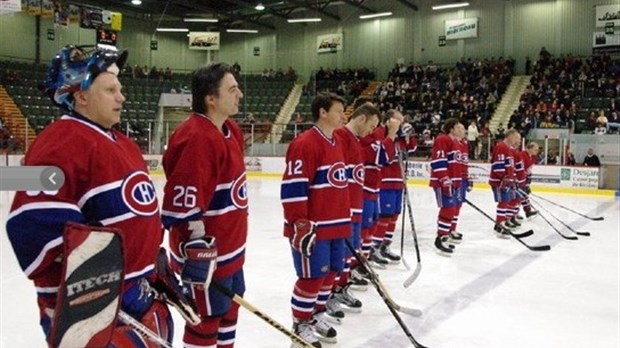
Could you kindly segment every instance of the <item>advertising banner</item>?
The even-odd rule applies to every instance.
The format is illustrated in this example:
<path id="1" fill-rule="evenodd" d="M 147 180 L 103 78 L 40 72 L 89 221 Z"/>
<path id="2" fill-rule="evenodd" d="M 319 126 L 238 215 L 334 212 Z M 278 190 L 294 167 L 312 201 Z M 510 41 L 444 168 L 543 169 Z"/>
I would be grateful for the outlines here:
<path id="1" fill-rule="evenodd" d="M 448 20 L 445 21 L 445 34 L 446 40 L 451 40 L 471 38 L 478 38 L 478 18 L 464 18 L 466 19 Z"/>
<path id="2" fill-rule="evenodd" d="M 317 52 L 320 53 L 334 52 L 342 50 L 343 44 L 343 36 L 341 32 L 336 34 L 321 35 L 317 36 Z"/>
<path id="3" fill-rule="evenodd" d="M 22 8 L 21 7 L 21 0 L 0 0 L 0 14 L 11 13 L 20 12 Z"/>
<path id="4" fill-rule="evenodd" d="M 220 46 L 220 32 L 189 32 L 189 49 L 196 50 L 219 50 Z"/>
<path id="5" fill-rule="evenodd" d="M 596 15 L 596 23 L 595 28 L 601 28 L 605 27 L 607 23 L 613 23 L 616 28 L 620 26 L 620 4 L 616 4 L 614 5 L 605 5 L 597 6 L 595 11 Z"/>

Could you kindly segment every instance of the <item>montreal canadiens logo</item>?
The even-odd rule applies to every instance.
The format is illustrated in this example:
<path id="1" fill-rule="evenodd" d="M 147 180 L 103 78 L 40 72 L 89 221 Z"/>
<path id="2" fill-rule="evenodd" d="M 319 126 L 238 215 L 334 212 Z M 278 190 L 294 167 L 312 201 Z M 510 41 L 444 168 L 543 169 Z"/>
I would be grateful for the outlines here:
<path id="1" fill-rule="evenodd" d="M 357 184 L 363 187 L 365 174 L 364 167 L 362 164 L 357 164 L 353 169 L 352 175 L 354 180 L 356 184 Z"/>
<path id="2" fill-rule="evenodd" d="M 330 167 L 327 173 L 327 179 L 330 185 L 336 188 L 347 188 L 347 180 L 346 167 L 342 162 L 338 162 Z"/>
<path id="3" fill-rule="evenodd" d="M 124 180 L 121 187 L 122 199 L 132 212 L 140 216 L 150 216 L 156 214 L 158 210 L 157 195 L 155 188 L 152 183 L 149 176 L 143 172 L 134 172 Z"/>
<path id="4" fill-rule="evenodd" d="M 233 202 L 234 206 L 240 209 L 246 209 L 248 205 L 247 186 L 246 176 L 242 175 L 233 182 L 230 193 L 231 197 L 231 201 Z"/>

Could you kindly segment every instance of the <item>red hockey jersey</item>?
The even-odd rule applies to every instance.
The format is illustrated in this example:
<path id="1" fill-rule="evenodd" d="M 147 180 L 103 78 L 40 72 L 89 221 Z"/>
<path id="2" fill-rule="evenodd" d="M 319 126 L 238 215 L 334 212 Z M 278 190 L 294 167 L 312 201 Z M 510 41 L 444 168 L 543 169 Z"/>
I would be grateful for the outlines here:
<path id="1" fill-rule="evenodd" d="M 433 144 L 432 150 L 430 168 L 431 166 L 431 176 L 429 186 L 434 187 L 440 187 L 441 185 L 440 179 L 447 177 L 451 179 L 453 187 L 460 187 L 462 176 L 462 164 L 460 163 L 461 153 L 461 146 L 458 140 L 446 134 L 440 134 L 435 140 Z"/>
<path id="2" fill-rule="evenodd" d="M 216 279 L 228 277 L 240 269 L 244 263 L 248 224 L 248 202 L 243 151 L 244 141 L 243 135 L 237 124 L 229 119 L 223 125 L 223 133 L 204 115 L 194 113 L 175 129 L 170 139 L 168 148 L 163 157 L 163 164 L 167 179 L 164 191 L 162 218 L 165 227 L 170 228 L 170 248 L 179 268 L 183 261 L 180 245 L 190 239 L 191 232 L 187 228 L 187 222 L 202 219 L 205 227 L 205 234 L 215 236 L 218 250 L 217 267 L 214 275 Z"/>
<path id="3" fill-rule="evenodd" d="M 388 165 L 389 162 L 394 159 L 395 149 L 395 142 L 390 138 L 386 136 L 386 128 L 382 126 L 376 128 L 373 132 L 360 140 L 362 145 L 367 151 L 365 161 L 364 199 L 376 201 L 378 198 L 378 194 L 381 187 L 381 182 L 382 176 L 381 171 L 382 167 Z"/>
<path id="4" fill-rule="evenodd" d="M 523 153 L 517 150 L 512 149 L 513 153 L 515 170 L 515 174 L 517 181 L 518 185 L 524 185 L 526 180 L 526 175 L 524 167 L 524 164 Z"/>
<path id="5" fill-rule="evenodd" d="M 125 260 L 125 272 L 127 280 L 143 276 L 154 269 L 154 264 L 163 236 L 156 191 L 139 148 L 132 140 L 115 130 L 108 130 L 79 115 L 64 116 L 41 132 L 25 156 L 25 165 L 31 166 L 40 165 L 60 167 L 65 175 L 65 184 L 57 191 L 21 191 L 16 193 L 6 225 L 9 238 L 21 267 L 29 278 L 33 280 L 40 295 L 48 296 L 56 294 L 60 281 L 62 263 L 55 261 L 61 255 L 63 243 L 63 229 L 67 222 L 97 224 L 120 229 L 122 237 Z"/>
<path id="6" fill-rule="evenodd" d="M 459 141 L 460 147 L 460 161 L 459 159 L 460 169 L 461 175 L 463 180 L 469 180 L 469 147 L 468 142 L 466 138 L 464 138 Z"/>
<path id="7" fill-rule="evenodd" d="M 389 163 L 381 168 L 381 189 L 403 190 L 403 171 L 398 155 L 403 156 L 403 154 L 399 154 L 399 152 L 406 153 L 406 156 L 412 155 L 417 147 L 417 140 L 412 136 L 407 143 L 403 138 L 397 138 L 395 142 L 395 150 L 391 157 Z"/>
<path id="8" fill-rule="evenodd" d="M 496 144 L 493 150 L 491 164 L 492 162 L 489 184 L 494 187 L 498 187 L 504 177 L 515 178 L 516 180 L 515 169 L 514 150 L 509 147 L 504 141 L 496 142 Z"/>
<path id="9" fill-rule="evenodd" d="M 293 232 L 292 224 L 299 219 L 307 219 L 317 223 L 317 240 L 324 240 L 349 237 L 351 233 L 350 204 L 346 169 L 342 146 L 338 138 L 329 138 L 316 126 L 294 139 L 290 144 L 286 156 L 286 166 L 281 185 L 281 200 L 284 210 L 285 223 L 284 228 L 284 236 L 291 237 Z"/>
<path id="10" fill-rule="evenodd" d="M 351 209 L 351 221 L 360 224 L 363 205 L 363 190 L 365 170 L 364 169 L 364 150 L 357 136 L 350 131 L 347 127 L 342 127 L 334 131 L 334 137 L 342 146 L 348 181 L 348 186 Z"/>

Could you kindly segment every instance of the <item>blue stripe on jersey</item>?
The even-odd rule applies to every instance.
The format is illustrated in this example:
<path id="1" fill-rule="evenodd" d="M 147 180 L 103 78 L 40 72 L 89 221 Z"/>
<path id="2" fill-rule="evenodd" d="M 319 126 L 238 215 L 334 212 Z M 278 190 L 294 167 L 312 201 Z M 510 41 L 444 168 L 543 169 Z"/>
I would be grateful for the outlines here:
<path id="1" fill-rule="evenodd" d="M 6 227 L 7 233 L 19 262 L 21 268 L 25 271 L 34 265 L 35 262 L 41 262 L 38 258 L 43 257 L 42 253 L 45 251 L 46 245 L 56 239 L 62 237 L 65 225 L 69 221 L 79 223 L 83 223 L 86 221 L 80 212 L 76 210 L 65 208 L 53 208 L 46 206 L 39 209 L 35 202 L 32 209 L 23 210 L 16 215 L 9 218 Z M 35 269 L 31 269 L 28 273 L 30 273 Z"/>
<path id="2" fill-rule="evenodd" d="M 440 158 L 442 159 L 438 159 L 431 161 L 430 165 L 432 170 L 434 171 L 440 169 L 444 169 L 448 168 L 448 162 L 446 158 Z"/>
<path id="3" fill-rule="evenodd" d="M 308 198 L 308 182 L 304 180 L 302 181 L 287 181 L 282 183 L 281 188 L 281 200 L 286 202 L 288 200 L 300 198 Z"/>
<path id="4" fill-rule="evenodd" d="M 99 193 L 91 197 L 83 204 L 81 208 L 87 221 L 96 221 L 98 222 L 117 217 L 130 213 L 130 209 L 123 201 L 120 187 L 116 187 L 116 188 Z"/>
<path id="5" fill-rule="evenodd" d="M 162 223 L 164 227 L 169 229 L 172 226 L 184 221 L 194 221 L 202 219 L 202 214 L 199 208 L 196 208 L 184 213 L 180 213 L 163 210 L 161 211 L 162 217 Z"/>
<path id="6" fill-rule="evenodd" d="M 503 171 L 505 170 L 505 166 L 504 162 L 500 161 L 496 162 L 495 161 L 492 165 L 492 171 Z"/>

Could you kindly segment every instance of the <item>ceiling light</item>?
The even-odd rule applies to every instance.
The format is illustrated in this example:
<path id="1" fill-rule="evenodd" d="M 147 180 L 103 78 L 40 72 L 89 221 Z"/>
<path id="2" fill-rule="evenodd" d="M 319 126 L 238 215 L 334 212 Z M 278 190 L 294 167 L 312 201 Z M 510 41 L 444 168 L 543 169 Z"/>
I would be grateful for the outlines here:
<path id="1" fill-rule="evenodd" d="M 259 11 L 263 11 L 265 8 L 265 7 L 260 1 L 255 7 L 255 9 Z"/>
<path id="2" fill-rule="evenodd" d="M 310 22 L 321 22 L 322 19 L 320 18 L 299 18 L 295 19 L 287 19 L 288 23 L 293 23 Z"/>
<path id="3" fill-rule="evenodd" d="M 156 31 L 161 32 L 189 32 L 189 29 L 187 28 L 157 28 Z"/>
<path id="4" fill-rule="evenodd" d="M 184 18 L 184 22 L 204 22 L 213 23 L 217 23 L 219 20 L 215 18 Z"/>
<path id="5" fill-rule="evenodd" d="M 258 33 L 258 30 L 242 29 L 226 29 L 227 32 L 232 33 Z"/>
<path id="6" fill-rule="evenodd" d="M 387 16 L 391 16 L 392 14 L 392 12 L 384 12 L 380 13 L 370 14 L 364 15 L 360 15 L 359 18 L 362 19 L 367 19 L 381 17 Z"/>
<path id="7" fill-rule="evenodd" d="M 433 11 L 434 10 L 438 10 L 454 8 L 465 7 L 471 5 L 467 2 L 463 2 L 461 3 L 453 3 L 441 5 L 432 6 Z"/>
<path id="8" fill-rule="evenodd" d="M 142 1 L 140 0 L 131 0 L 131 3 L 134 5 L 141 5 L 142 3 Z"/>

